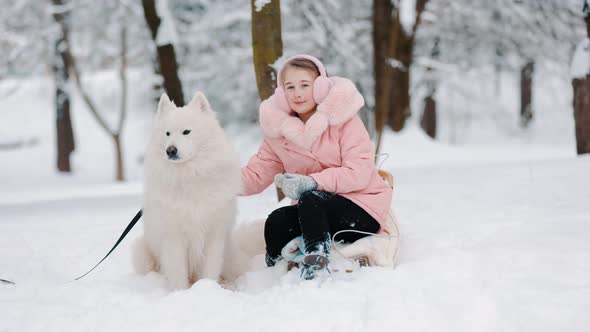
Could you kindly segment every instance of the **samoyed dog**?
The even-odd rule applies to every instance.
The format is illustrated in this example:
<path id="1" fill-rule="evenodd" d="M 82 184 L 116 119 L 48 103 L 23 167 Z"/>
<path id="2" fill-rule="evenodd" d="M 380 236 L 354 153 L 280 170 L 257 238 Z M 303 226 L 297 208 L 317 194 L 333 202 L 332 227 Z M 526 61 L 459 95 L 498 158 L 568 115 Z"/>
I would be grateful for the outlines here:
<path id="1" fill-rule="evenodd" d="M 199 279 L 210 278 L 218 281 L 222 273 L 225 247 L 236 217 L 237 199 L 241 184 L 239 159 L 220 126 L 204 94 L 198 91 L 187 106 L 176 107 L 165 94 L 161 97 L 155 117 L 152 136 L 145 153 L 145 172 L 143 205 L 144 235 L 137 240 L 134 246 L 133 259 L 135 270 L 142 275 L 155 270 L 164 275 L 170 289 L 186 289 Z"/>

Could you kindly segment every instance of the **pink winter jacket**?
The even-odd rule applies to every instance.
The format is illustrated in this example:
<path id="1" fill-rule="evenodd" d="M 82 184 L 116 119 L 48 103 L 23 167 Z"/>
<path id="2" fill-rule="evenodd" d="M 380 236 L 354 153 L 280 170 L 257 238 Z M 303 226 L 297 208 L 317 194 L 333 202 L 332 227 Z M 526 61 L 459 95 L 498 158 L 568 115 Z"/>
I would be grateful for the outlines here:
<path id="1" fill-rule="evenodd" d="M 242 169 L 242 195 L 252 195 L 262 191 L 272 184 L 275 175 L 282 172 L 309 175 L 317 182 L 319 190 L 335 193 L 347 198 L 361 207 L 379 222 L 381 226 L 380 232 L 389 232 L 385 225 L 392 198 L 392 190 L 377 173 L 374 162 L 374 148 L 367 131 L 357 113 L 364 104 L 364 99 L 350 80 L 337 77 L 330 77 L 333 85 L 324 101 L 318 105 L 316 113 L 304 124 L 293 112 L 289 113 L 276 106 L 275 94 L 260 104 L 260 121 L 265 137 L 258 151 Z"/>

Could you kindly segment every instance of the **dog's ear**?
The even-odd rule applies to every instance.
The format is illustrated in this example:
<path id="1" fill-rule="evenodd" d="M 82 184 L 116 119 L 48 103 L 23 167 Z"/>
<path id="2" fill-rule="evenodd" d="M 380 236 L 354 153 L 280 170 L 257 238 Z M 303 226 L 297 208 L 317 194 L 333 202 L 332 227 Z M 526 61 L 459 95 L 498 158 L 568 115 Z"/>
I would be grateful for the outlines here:
<path id="1" fill-rule="evenodd" d="M 200 111 L 205 112 L 210 112 L 211 110 L 210 105 L 206 97 L 201 91 L 197 91 L 196 93 L 191 100 L 188 105 L 189 108 L 193 108 Z"/>
<path id="2" fill-rule="evenodd" d="M 159 101 L 158 108 L 158 113 L 162 113 L 170 108 L 175 107 L 174 103 L 171 101 L 166 93 L 163 93 Z"/>

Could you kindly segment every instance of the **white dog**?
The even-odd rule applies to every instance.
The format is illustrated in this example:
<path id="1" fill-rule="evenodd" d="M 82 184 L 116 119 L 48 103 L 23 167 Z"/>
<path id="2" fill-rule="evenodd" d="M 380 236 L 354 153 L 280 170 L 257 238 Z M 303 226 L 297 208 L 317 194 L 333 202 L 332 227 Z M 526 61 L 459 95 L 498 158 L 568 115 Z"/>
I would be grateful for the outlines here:
<path id="1" fill-rule="evenodd" d="M 236 215 L 236 198 L 241 186 L 239 159 L 226 137 L 205 97 L 201 92 L 197 93 L 186 107 L 176 107 L 165 93 L 160 99 L 151 140 L 145 154 L 145 173 L 143 210 L 144 236 L 135 243 L 133 260 L 136 271 L 143 274 L 153 271 L 159 271 L 165 276 L 171 289 L 185 289 L 201 278 L 218 280 L 222 272 L 226 240 L 233 226 Z"/>

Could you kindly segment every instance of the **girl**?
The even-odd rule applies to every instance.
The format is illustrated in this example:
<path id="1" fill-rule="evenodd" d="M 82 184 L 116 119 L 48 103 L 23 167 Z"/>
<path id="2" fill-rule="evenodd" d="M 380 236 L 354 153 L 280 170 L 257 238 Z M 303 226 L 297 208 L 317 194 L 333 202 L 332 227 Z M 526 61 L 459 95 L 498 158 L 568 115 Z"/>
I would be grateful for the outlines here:
<path id="1" fill-rule="evenodd" d="M 305 279 L 313 279 L 321 270 L 327 270 L 331 246 L 331 235 L 341 230 L 355 230 L 373 233 L 390 231 L 386 227 L 386 216 L 392 200 L 392 190 L 378 175 L 374 162 L 374 147 L 364 126 L 357 113 L 364 104 L 364 99 L 350 80 L 338 77 L 327 77 L 323 64 L 317 58 L 307 55 L 298 55 L 288 59 L 285 65 L 279 70 L 276 93 L 260 104 L 260 121 L 264 134 L 264 139 L 258 151 L 242 169 L 243 196 L 261 192 L 274 182 L 295 204 L 276 209 L 266 218 L 264 234 L 266 245 L 266 265 L 273 266 L 281 257 L 281 249 L 294 238 L 302 235 L 305 255 L 300 276 Z M 338 234 L 335 240 L 351 243 L 367 235 L 349 232 Z"/>

